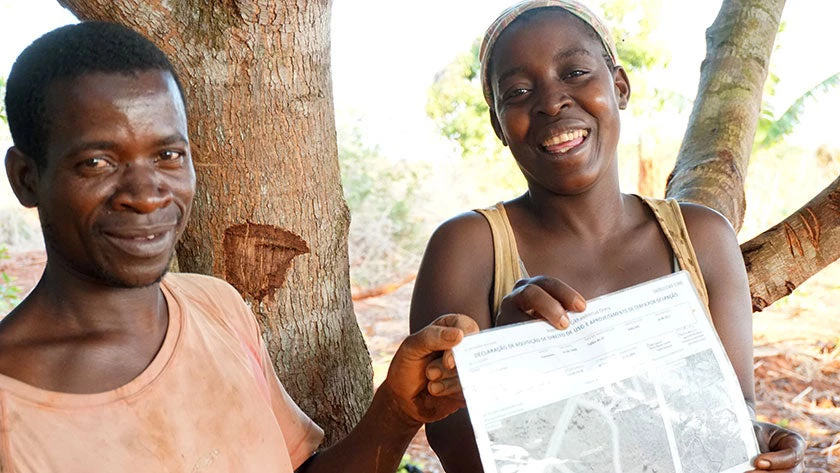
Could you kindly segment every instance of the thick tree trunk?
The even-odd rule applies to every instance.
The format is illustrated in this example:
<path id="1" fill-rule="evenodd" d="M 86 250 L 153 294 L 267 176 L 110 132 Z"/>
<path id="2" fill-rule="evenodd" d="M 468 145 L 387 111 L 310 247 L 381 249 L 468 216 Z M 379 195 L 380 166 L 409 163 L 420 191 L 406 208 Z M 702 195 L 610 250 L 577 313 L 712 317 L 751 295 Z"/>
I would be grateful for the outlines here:
<path id="1" fill-rule="evenodd" d="M 677 162 L 668 180 L 666 196 L 701 203 L 722 212 L 738 231 L 743 221 L 745 209 L 744 182 L 751 151 L 774 39 L 777 32 L 785 0 L 724 0 L 717 18 L 707 32 L 707 55 L 701 67 L 701 78 L 697 96 Z M 787 295 L 797 286 L 840 257 L 840 193 L 837 180 L 799 211 L 753 240 L 741 245 L 750 280 L 754 310 L 760 310 Z"/>
<path id="2" fill-rule="evenodd" d="M 668 179 L 666 195 L 681 200 L 701 203 L 722 212 L 737 230 L 742 226 L 745 209 L 744 182 L 760 110 L 763 87 L 768 73 L 770 55 L 779 24 L 785 0 L 724 0 L 718 16 L 706 33 L 707 53 L 701 67 L 701 76 L 698 92 L 675 167 Z"/>
<path id="3" fill-rule="evenodd" d="M 280 377 L 292 397 L 327 433 L 327 444 L 344 435 L 358 420 L 372 396 L 372 377 L 369 357 L 352 311 L 346 248 L 349 214 L 341 193 L 330 77 L 330 1 L 180 0 L 175 2 L 139 0 L 59 0 L 80 18 L 120 22 L 148 36 L 170 56 L 185 86 L 190 118 L 190 136 L 197 173 L 197 190 L 191 222 L 179 248 L 180 270 L 223 276 L 241 292 L 256 313 Z"/>

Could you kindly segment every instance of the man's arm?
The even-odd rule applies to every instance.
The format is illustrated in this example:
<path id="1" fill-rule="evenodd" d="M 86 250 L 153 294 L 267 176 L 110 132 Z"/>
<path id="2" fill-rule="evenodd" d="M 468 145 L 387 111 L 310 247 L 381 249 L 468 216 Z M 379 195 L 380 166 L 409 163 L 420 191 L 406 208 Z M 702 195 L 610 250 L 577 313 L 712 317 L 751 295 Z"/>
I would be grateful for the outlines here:
<path id="1" fill-rule="evenodd" d="M 477 213 L 469 212 L 455 217 L 444 223 L 436 230 L 430 239 L 424 254 L 415 283 L 410 312 L 410 328 L 413 333 L 425 326 L 441 314 L 453 312 L 466 314 L 473 318 L 482 330 L 491 327 L 490 301 L 493 278 L 493 245 L 490 227 L 485 218 Z M 467 411 L 464 407 L 446 419 L 426 425 L 426 433 L 429 443 L 437 455 L 444 469 L 449 473 L 480 473 L 482 470 L 474 435 Z"/>
<path id="2" fill-rule="evenodd" d="M 424 423 L 440 420 L 465 405 L 451 350 L 465 335 L 479 330 L 472 318 L 461 315 L 446 315 L 438 318 L 430 325 L 408 337 L 400 346 L 393 359 L 386 379 L 377 391 L 369 408 L 359 423 L 348 436 L 335 445 L 322 451 L 298 468 L 297 473 L 333 473 L 338 471 L 365 473 L 394 473 L 411 439 Z"/>

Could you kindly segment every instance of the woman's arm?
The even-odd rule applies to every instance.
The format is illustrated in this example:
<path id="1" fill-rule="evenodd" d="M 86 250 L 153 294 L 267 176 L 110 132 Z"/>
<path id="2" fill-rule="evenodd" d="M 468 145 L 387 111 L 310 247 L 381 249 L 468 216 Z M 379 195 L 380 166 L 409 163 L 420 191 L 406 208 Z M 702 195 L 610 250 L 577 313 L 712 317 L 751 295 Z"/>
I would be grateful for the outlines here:
<path id="1" fill-rule="evenodd" d="M 699 205 L 683 203 L 681 207 L 686 224 L 709 294 L 709 307 L 714 325 L 739 380 L 745 400 L 754 415 L 755 402 L 753 358 L 752 308 L 748 281 L 744 263 L 734 230 L 724 216 L 710 209 Z M 759 470 L 798 472 L 804 469 L 804 452 L 806 445 L 802 437 L 794 432 L 775 425 L 754 421 L 755 432 L 762 454 L 755 459 L 754 465 Z"/>
<path id="2" fill-rule="evenodd" d="M 700 266 L 709 296 L 709 308 L 714 326 L 737 375 L 745 400 L 752 410 L 755 406 L 755 394 L 754 389 L 752 311 L 748 280 L 743 260 L 734 230 L 724 216 L 708 208 L 700 205 L 683 203 L 681 208 L 688 232 Z"/>

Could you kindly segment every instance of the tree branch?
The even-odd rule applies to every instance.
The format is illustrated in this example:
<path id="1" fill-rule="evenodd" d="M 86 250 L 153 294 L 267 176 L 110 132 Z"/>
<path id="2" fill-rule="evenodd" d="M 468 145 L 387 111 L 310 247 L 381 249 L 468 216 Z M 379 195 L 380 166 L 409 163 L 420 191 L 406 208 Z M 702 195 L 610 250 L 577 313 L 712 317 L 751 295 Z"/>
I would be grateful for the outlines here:
<path id="1" fill-rule="evenodd" d="M 840 176 L 835 181 L 799 210 L 760 235 L 741 245 L 742 252 L 747 268 L 754 311 L 760 311 L 771 304 L 788 295 L 803 282 L 828 265 L 840 258 Z"/>

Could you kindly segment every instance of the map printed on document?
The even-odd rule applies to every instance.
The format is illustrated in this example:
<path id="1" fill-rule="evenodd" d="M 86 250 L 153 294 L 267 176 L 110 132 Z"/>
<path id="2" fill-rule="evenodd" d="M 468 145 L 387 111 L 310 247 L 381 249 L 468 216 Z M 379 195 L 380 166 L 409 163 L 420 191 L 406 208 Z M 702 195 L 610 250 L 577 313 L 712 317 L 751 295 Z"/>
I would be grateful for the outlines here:
<path id="1" fill-rule="evenodd" d="M 571 327 L 558 331 L 541 320 L 487 330 L 467 337 L 453 350 L 485 473 L 739 473 L 752 469 L 749 462 L 759 453 L 751 422 L 737 378 L 687 273 L 683 271 L 588 301 L 587 311 L 571 314 Z"/>

